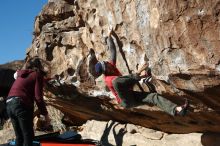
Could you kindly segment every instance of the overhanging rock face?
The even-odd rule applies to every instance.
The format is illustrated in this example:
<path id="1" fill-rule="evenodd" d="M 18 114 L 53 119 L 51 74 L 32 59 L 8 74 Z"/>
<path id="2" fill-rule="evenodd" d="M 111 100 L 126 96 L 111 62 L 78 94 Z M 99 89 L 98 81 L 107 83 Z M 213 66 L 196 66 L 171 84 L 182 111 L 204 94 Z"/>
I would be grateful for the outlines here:
<path id="1" fill-rule="evenodd" d="M 123 122 L 128 122 L 168 132 L 183 133 L 201 131 L 207 131 L 220 132 L 219 124 L 220 120 L 219 112 L 220 108 L 220 38 L 218 30 L 220 29 L 219 20 L 220 2 L 217 0 L 209 1 L 161 0 L 163 1 L 151 0 L 122 1 L 114 0 L 79 0 L 75 1 L 67 0 L 50 0 L 41 12 L 36 18 L 33 43 L 27 52 L 29 56 L 35 56 L 37 55 L 51 63 L 51 76 L 59 75 L 60 81 L 58 86 L 50 86 L 49 89 L 52 93 L 48 102 L 64 111 L 74 119 L 78 119 L 78 122 L 90 119 L 97 119 L 108 120 L 112 119 Z M 138 66 L 143 63 L 144 59 L 148 58 L 154 77 L 153 82 L 156 87 L 157 91 L 177 104 L 181 104 L 184 98 L 188 98 L 191 103 L 190 113 L 185 117 L 172 117 L 154 107 L 144 106 L 129 110 L 116 110 L 112 108 L 106 96 L 113 96 L 106 91 L 101 77 L 95 80 L 91 73 L 88 54 L 91 47 L 95 50 L 96 56 L 99 60 L 106 60 L 109 56 L 105 41 L 109 28 L 113 28 L 117 44 L 117 65 L 120 71 L 124 74 L 137 70 Z"/>

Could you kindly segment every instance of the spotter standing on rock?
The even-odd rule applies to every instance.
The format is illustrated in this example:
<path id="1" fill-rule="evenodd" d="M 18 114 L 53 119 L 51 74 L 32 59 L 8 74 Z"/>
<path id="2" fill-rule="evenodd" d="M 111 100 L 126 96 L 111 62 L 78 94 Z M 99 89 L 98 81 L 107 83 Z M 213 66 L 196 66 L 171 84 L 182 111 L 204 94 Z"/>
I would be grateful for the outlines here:
<path id="1" fill-rule="evenodd" d="M 45 116 L 46 123 L 44 124 L 48 125 L 50 124 L 50 120 L 46 107 L 43 97 L 43 78 L 45 74 L 41 62 L 39 58 L 35 57 L 35 58 L 27 60 L 25 64 L 23 69 L 17 71 L 17 78 L 13 84 L 11 88 L 7 98 L 6 99 L 7 108 L 7 112 L 10 118 L 15 132 L 16 138 L 16 146 L 31 146 L 32 144 L 33 139 L 34 135 L 33 124 L 34 100 L 35 101 L 41 114 Z"/>

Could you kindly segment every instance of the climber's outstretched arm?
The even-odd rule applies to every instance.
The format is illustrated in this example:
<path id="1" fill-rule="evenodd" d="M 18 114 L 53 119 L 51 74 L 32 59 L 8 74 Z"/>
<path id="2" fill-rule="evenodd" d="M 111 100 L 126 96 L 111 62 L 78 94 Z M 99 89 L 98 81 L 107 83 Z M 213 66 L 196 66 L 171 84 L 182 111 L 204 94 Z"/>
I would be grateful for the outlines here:
<path id="1" fill-rule="evenodd" d="M 110 60 L 115 66 L 116 62 L 116 54 L 117 56 L 116 51 L 116 47 L 113 40 L 111 33 L 111 31 L 107 39 L 107 44 L 110 50 Z"/>

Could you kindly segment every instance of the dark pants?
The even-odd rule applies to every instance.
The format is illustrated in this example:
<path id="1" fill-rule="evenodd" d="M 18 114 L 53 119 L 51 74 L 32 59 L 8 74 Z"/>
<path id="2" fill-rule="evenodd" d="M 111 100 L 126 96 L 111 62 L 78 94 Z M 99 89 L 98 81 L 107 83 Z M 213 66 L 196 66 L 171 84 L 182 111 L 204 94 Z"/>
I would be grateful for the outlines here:
<path id="1" fill-rule="evenodd" d="M 28 109 L 24 106 L 19 98 L 15 98 L 8 102 L 7 105 L 7 112 L 10 118 L 15 132 L 16 138 L 16 146 L 32 146 L 33 136 L 34 138 L 33 123 L 33 109 Z"/>
<path id="2" fill-rule="evenodd" d="M 138 76 L 132 74 L 130 75 L 124 76 L 120 76 L 113 80 L 113 86 L 116 91 L 117 92 L 119 97 L 122 99 L 122 103 L 121 104 L 123 107 L 130 108 L 141 104 L 148 103 L 152 104 L 157 106 L 166 112 L 171 115 L 175 115 L 175 109 L 177 106 L 176 104 L 163 97 L 157 93 L 143 92 L 133 91 L 132 89 L 133 85 L 137 83 L 140 79 Z"/>

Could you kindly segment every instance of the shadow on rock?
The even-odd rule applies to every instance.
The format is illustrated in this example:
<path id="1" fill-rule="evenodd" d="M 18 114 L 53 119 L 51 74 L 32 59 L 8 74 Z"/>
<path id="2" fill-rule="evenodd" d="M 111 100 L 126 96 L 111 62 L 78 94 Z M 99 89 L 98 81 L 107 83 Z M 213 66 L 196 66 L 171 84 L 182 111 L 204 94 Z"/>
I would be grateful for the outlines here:
<path id="1" fill-rule="evenodd" d="M 204 133 L 201 137 L 201 142 L 203 146 L 220 146 L 220 133 Z"/>
<path id="2" fill-rule="evenodd" d="M 106 146 L 113 146 L 113 145 L 109 143 L 108 138 L 109 135 L 113 125 L 115 124 L 115 122 L 111 122 L 109 126 L 107 122 L 106 127 L 101 138 L 101 142 Z"/>
<path id="3" fill-rule="evenodd" d="M 118 146 L 122 146 L 123 144 L 123 139 L 124 135 L 128 132 L 124 129 L 126 129 L 126 124 L 124 128 L 119 129 L 118 134 L 116 128 L 119 124 L 118 124 L 113 121 L 109 124 L 107 122 L 106 126 L 105 131 L 104 131 L 102 136 L 101 138 L 101 142 L 106 146 L 114 146 L 111 144 L 110 143 L 108 139 L 111 131 L 112 131 L 116 145 Z"/>
<path id="4" fill-rule="evenodd" d="M 116 133 L 116 129 L 115 129 L 118 124 L 119 126 L 119 123 L 115 125 L 113 129 L 113 133 L 115 140 L 117 146 L 122 146 L 123 142 L 123 138 L 126 133 L 127 133 L 126 128 L 127 125 L 125 125 L 125 127 L 120 129 L 118 133 Z"/>

